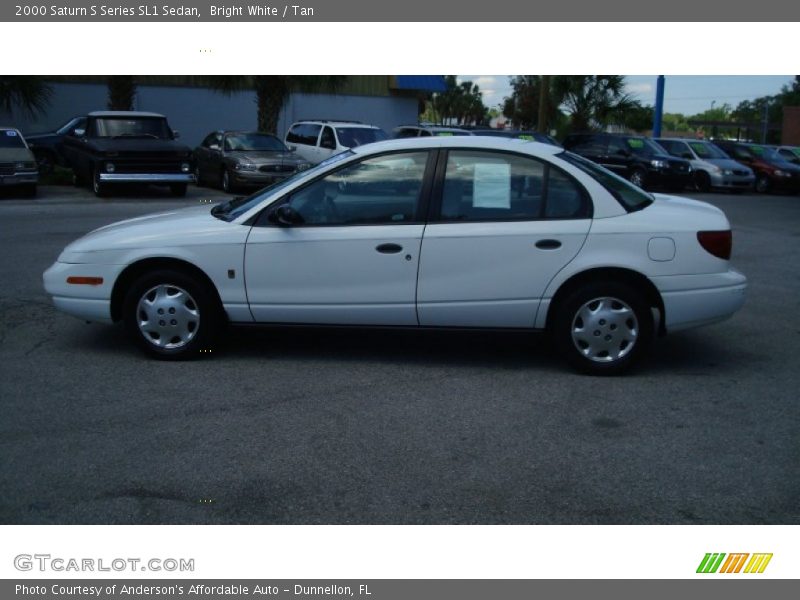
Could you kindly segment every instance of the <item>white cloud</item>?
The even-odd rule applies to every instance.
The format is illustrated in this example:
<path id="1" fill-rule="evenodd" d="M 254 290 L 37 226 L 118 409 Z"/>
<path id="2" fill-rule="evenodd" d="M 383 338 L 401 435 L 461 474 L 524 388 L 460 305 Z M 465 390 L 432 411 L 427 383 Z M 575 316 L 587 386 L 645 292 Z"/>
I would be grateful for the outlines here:
<path id="1" fill-rule="evenodd" d="M 653 84 L 643 82 L 641 83 L 627 84 L 626 87 L 627 91 L 632 94 L 640 94 L 644 95 L 653 93 Z"/>

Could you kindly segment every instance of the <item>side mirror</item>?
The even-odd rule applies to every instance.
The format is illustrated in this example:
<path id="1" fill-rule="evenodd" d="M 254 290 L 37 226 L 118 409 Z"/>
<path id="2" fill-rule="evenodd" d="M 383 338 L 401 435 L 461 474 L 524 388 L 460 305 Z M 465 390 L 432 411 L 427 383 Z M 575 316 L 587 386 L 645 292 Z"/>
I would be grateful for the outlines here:
<path id="1" fill-rule="evenodd" d="M 173 130 L 173 139 L 179 139 L 180 137 L 180 132 L 176 130 Z"/>
<path id="2" fill-rule="evenodd" d="M 81 138 L 85 136 L 87 131 L 83 128 L 77 128 L 73 130 L 72 135 L 76 137 Z"/>
<path id="3" fill-rule="evenodd" d="M 289 144 L 287 144 L 287 146 L 291 152 L 296 152 L 297 150 L 297 146 Z"/>
<path id="4" fill-rule="evenodd" d="M 289 204 L 284 204 L 272 210 L 268 213 L 268 221 L 279 226 L 289 227 L 295 225 L 302 224 L 304 221 L 303 217 L 293 208 Z"/>

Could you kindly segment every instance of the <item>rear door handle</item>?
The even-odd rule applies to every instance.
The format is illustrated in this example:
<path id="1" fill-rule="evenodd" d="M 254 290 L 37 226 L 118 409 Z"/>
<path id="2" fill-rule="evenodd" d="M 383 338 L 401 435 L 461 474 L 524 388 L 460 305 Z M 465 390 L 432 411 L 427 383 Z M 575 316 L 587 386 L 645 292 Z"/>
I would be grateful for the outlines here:
<path id="1" fill-rule="evenodd" d="M 390 254 L 400 253 L 403 249 L 400 245 L 393 243 L 385 243 L 377 246 L 376 249 L 379 253 Z"/>
<path id="2" fill-rule="evenodd" d="M 559 240 L 551 239 L 544 239 L 536 242 L 535 246 L 540 249 L 549 250 L 560 248 L 562 244 Z"/>

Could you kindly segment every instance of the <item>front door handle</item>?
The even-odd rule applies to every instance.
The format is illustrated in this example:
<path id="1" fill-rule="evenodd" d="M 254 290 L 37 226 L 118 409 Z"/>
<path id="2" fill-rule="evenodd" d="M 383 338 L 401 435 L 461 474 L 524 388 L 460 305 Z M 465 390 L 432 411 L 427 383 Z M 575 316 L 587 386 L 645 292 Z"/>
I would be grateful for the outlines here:
<path id="1" fill-rule="evenodd" d="M 385 243 L 377 246 L 376 249 L 379 253 L 390 254 L 400 253 L 403 249 L 400 245 L 393 243 Z"/>
<path id="2" fill-rule="evenodd" d="M 551 239 L 544 239 L 536 242 L 535 246 L 540 249 L 549 250 L 560 248 L 562 244 L 559 240 Z"/>

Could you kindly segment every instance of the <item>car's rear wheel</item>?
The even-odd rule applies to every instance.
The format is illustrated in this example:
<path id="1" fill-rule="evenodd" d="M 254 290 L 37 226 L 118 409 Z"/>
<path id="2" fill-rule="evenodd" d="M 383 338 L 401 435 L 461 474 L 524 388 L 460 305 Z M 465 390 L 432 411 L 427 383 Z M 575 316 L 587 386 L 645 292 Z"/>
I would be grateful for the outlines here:
<path id="1" fill-rule="evenodd" d="M 704 171 L 696 171 L 694 181 L 696 187 L 698 191 L 704 193 L 708 193 L 711 189 L 711 180 L 709 175 Z"/>
<path id="2" fill-rule="evenodd" d="M 22 190 L 24 196 L 28 198 L 35 198 L 37 194 L 37 184 L 26 184 Z"/>
<path id="3" fill-rule="evenodd" d="M 556 344 L 563 356 L 578 370 L 595 375 L 612 375 L 622 373 L 638 361 L 649 345 L 653 332 L 653 318 L 642 294 L 629 284 L 613 282 L 602 283 L 598 282 L 584 285 L 573 292 L 557 307 L 551 329 Z"/>
<path id="4" fill-rule="evenodd" d="M 646 173 L 641 169 L 634 169 L 629 176 L 629 181 L 640 188 L 644 189 L 646 178 Z"/>
<path id="5" fill-rule="evenodd" d="M 760 175 L 756 178 L 755 187 L 755 191 L 759 193 L 767 193 L 770 188 L 770 182 L 768 177 L 764 175 Z"/>
<path id="6" fill-rule="evenodd" d="M 123 307 L 123 319 L 129 335 L 146 354 L 159 359 L 176 360 L 193 358 L 209 350 L 219 330 L 221 312 L 213 293 L 207 286 L 182 272 L 174 270 L 160 270 L 142 276 L 133 284 L 126 295 Z"/>

